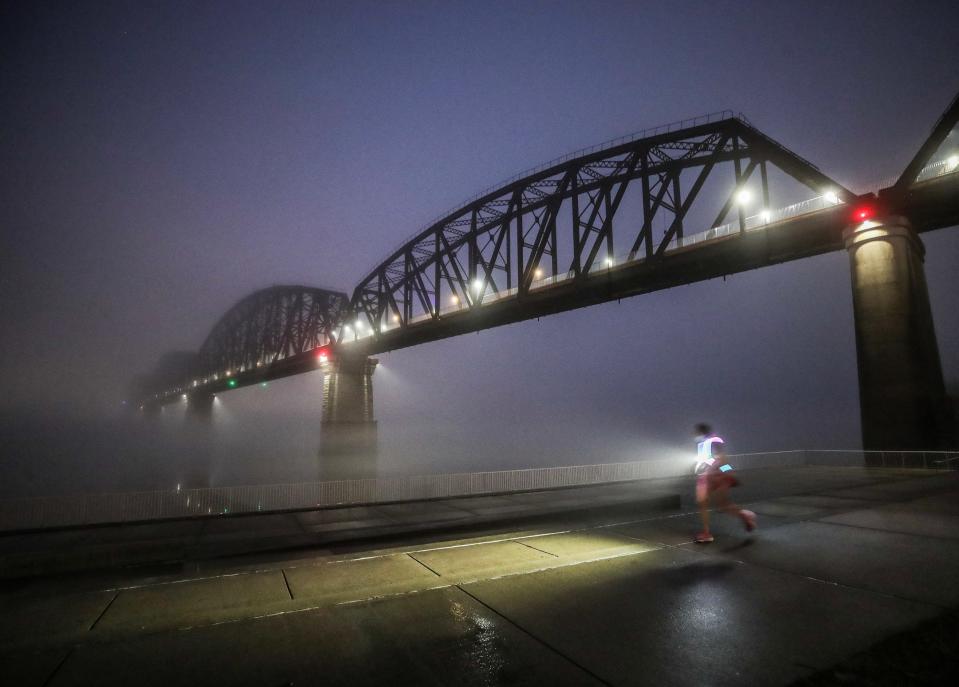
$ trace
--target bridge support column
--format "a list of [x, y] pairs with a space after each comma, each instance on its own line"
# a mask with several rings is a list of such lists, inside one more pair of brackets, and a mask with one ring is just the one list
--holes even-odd
[[324, 364], [323, 399], [319, 456], [321, 480], [371, 478], [376, 476], [377, 433], [373, 407], [373, 374], [378, 361], [364, 356], [340, 356]]
[[209, 393], [197, 392], [187, 396], [187, 406], [186, 413], [188, 418], [208, 423], [212, 421], [214, 395]]
[[184, 488], [199, 488], [210, 487], [213, 468], [214, 439], [213, 434], [213, 421], [214, 395], [200, 391], [188, 394], [185, 418], [187, 426], [181, 434], [180, 440], [185, 442], [180, 453], [178, 471], [180, 485]]
[[858, 368], [863, 447], [867, 450], [928, 450], [950, 448], [952, 429], [948, 416], [944, 385], [924, 271], [924, 246], [906, 218], [892, 215], [879, 222], [867, 222], [848, 228], [843, 236], [850, 258]]

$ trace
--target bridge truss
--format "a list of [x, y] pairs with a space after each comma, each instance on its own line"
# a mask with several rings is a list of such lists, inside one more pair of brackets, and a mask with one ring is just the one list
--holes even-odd
[[241, 378], [246, 384], [253, 380], [267, 377], [275, 366], [309, 357], [318, 348], [334, 342], [333, 330], [343, 320], [348, 304], [348, 294], [320, 288], [294, 285], [290, 286], [274, 286], [252, 293], [235, 304], [215, 325], [199, 350], [191, 359], [182, 360], [176, 375], [167, 369], [155, 377], [151, 386], [165, 382], [153, 396], [158, 399], [188, 392], [198, 388], [210, 391], [234, 387]]
[[[905, 214], [918, 232], [959, 224], [959, 159], [948, 151], [959, 147], [959, 99], [957, 95], [897, 182], [873, 195], [857, 196], [732, 112], [667, 127], [576, 154], [515, 179], [462, 206], [414, 236], [368, 274], [351, 294], [305, 286], [274, 286], [246, 296], [221, 318], [196, 354], [177, 352], [164, 356], [154, 373], [138, 379], [133, 395], [140, 404], [162, 404], [189, 392], [209, 393], [317, 369], [317, 349], [345, 347], [358, 355], [365, 355], [839, 249], [843, 247], [841, 233], [851, 222], [850, 204], [868, 202], [884, 214]], [[813, 198], [785, 207], [771, 201], [770, 174], [778, 173], [813, 191]], [[745, 190], [758, 187], [760, 212], [748, 217], [740, 201]], [[721, 190], [710, 223], [701, 218], [718, 196], [702, 192], [709, 183]]]
[[[379, 334], [428, 319], [438, 321], [445, 312], [474, 308], [508, 297], [521, 301], [534, 289], [562, 278], [583, 282], [624, 262], [653, 261], [688, 242], [690, 212], [709, 179], [726, 173], [726, 195], [711, 224], [694, 230], [721, 228], [732, 214], [732, 233], [746, 233], [748, 220], [742, 204], [735, 202], [749, 181], [758, 175], [762, 209], [759, 222], [772, 222], [768, 173], [772, 166], [835, 203], [854, 200], [854, 194], [738, 117], [729, 118], [634, 140], [557, 164], [500, 188], [454, 212], [417, 235], [379, 265], [356, 287], [349, 306], [354, 319], [339, 332], [341, 340]], [[641, 187], [641, 211], [620, 219], [617, 215], [629, 186]]]

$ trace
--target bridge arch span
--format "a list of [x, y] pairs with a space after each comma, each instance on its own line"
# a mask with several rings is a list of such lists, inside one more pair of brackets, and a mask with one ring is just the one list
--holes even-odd
[[309, 353], [317, 348], [335, 342], [334, 331], [342, 322], [348, 302], [348, 294], [323, 288], [298, 285], [275, 285], [252, 293], [243, 298], [227, 311], [213, 327], [197, 353], [192, 372], [195, 381], [204, 378], [230, 376]]
[[[626, 265], [651, 264], [673, 251], [712, 238], [743, 234], [792, 217], [855, 201], [856, 195], [739, 117], [728, 112], [651, 131], [561, 160], [497, 188], [450, 213], [409, 240], [376, 267], [358, 285], [351, 296], [349, 320], [338, 333], [340, 341], [400, 339], [397, 330], [439, 328], [440, 321], [493, 304], [501, 312], [513, 301], [519, 313], [525, 300], [542, 295], [542, 289], [558, 283], [584, 286]], [[770, 197], [769, 172], [781, 173], [810, 190], [813, 197], [790, 210]], [[716, 219], [706, 225], [690, 219], [695, 201], [704, 206], [702, 189], [724, 173], [722, 196], [708, 213]], [[640, 189], [630, 211], [619, 213], [629, 186]], [[747, 191], [755, 199], [750, 212], [739, 201]], [[503, 315], [502, 322], [524, 319], [521, 314]]]

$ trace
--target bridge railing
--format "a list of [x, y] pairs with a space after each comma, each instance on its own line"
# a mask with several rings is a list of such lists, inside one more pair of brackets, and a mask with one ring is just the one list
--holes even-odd
[[[512, 470], [286, 484], [241, 486], [11, 499], [0, 501], [0, 531], [17, 531], [108, 524], [318, 509], [534, 491], [642, 480], [691, 477], [694, 460], [692, 455], [689, 460], [675, 459]], [[782, 467], [815, 466], [896, 468], [934, 470], [959, 470], [959, 452], [859, 451], [830, 451], [794, 450], [732, 455], [729, 461], [739, 470]]]
[[783, 451], [742, 454], [731, 457], [731, 461], [740, 469], [799, 465], [825, 467], [852, 467], [931, 470], [943, 471], [950, 470], [959, 470], [959, 451], [901, 451], [897, 450], [883, 451], [847, 450], [790, 450]]
[[[805, 215], [830, 209], [842, 203], [838, 198], [830, 199], [826, 194], [779, 208], [766, 210], [744, 218], [745, 230], [751, 232], [762, 230], [775, 223]], [[738, 219], [697, 233], [674, 239], [667, 247], [667, 252], [739, 233], [739, 224]], [[623, 253], [613, 256], [609, 262], [596, 261], [589, 274], [601, 274], [609, 270], [645, 261], [645, 253]], [[486, 305], [517, 295], [519, 289], [515, 287], [494, 291], [488, 284], [484, 294], [468, 293], [469, 299], [477, 299]], [[529, 286], [533, 290], [574, 279], [576, 275], [575, 271], [570, 270], [552, 275], [534, 279]], [[465, 297], [454, 303], [446, 303], [438, 312], [441, 317], [470, 309], [470, 304]], [[371, 336], [372, 332], [368, 327], [358, 332], [354, 330], [342, 341], [346, 344]], [[434, 317], [430, 311], [412, 317], [405, 326], [409, 327], [424, 322], [432, 321]], [[380, 332], [388, 331], [394, 327], [381, 326]]]
[[[838, 198], [832, 199], [825, 195], [821, 195], [780, 208], [763, 210], [762, 212], [744, 218], [745, 231], [752, 231], [765, 229], [768, 225], [812, 213], [830, 209], [842, 203]], [[689, 246], [716, 238], [736, 234], [740, 231], [738, 219], [695, 234], [685, 236], [670, 243], [667, 250]]]
[[[936, 161], [926, 165], [918, 173], [914, 183], [917, 183], [934, 179], [950, 174], [959, 172], [959, 159], [951, 158]], [[856, 187], [855, 190], [858, 194], [874, 193], [880, 190], [894, 186], [898, 180], [898, 177], [891, 176]]]
[[936, 178], [959, 171], [959, 161], [955, 157], [938, 161], [930, 164], [922, 168], [916, 178], [916, 182], [924, 181]]

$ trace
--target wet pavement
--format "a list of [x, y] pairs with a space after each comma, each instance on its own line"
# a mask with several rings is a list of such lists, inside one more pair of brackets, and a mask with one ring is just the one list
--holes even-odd
[[[434, 528], [422, 529], [430, 507], [408, 508], [411, 530], [406, 532], [395, 522], [371, 537], [365, 524], [326, 530], [309, 544], [266, 550], [256, 542], [291, 535], [283, 519], [251, 520], [245, 537], [241, 519], [218, 523], [231, 538], [209, 540], [203, 557], [135, 567], [5, 580], [0, 591], [0, 671], [8, 685], [370, 685], [375, 684], [474, 685], [697, 685], [790, 684], [959, 604], [959, 473], [803, 467], [747, 471], [736, 496], [759, 514], [760, 530], [749, 536], [730, 516], [714, 515], [715, 544], [691, 544], [698, 523], [688, 498], [667, 510], [655, 499], [688, 484], [636, 484], [565, 491], [535, 521], [450, 517], [451, 502], [438, 504]], [[463, 503], [461, 510], [516, 512], [517, 503], [509, 500]], [[300, 525], [352, 522], [305, 513]], [[107, 536], [117, 548], [139, 544], [129, 532]], [[150, 542], [167, 541], [169, 533], [153, 527]], [[241, 555], [238, 546], [251, 541], [254, 553]]]

